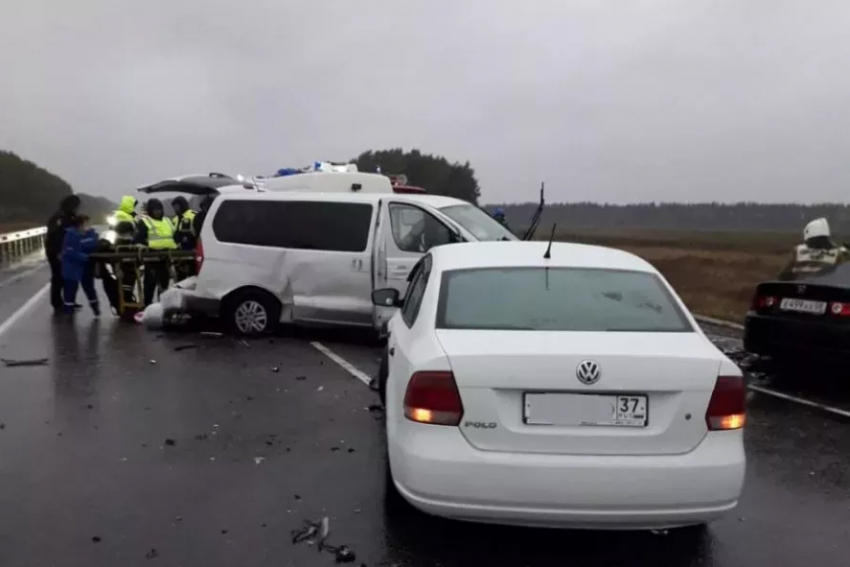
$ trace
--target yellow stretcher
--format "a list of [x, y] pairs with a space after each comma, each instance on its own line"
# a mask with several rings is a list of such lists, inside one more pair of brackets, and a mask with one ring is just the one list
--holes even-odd
[[[119, 245], [108, 251], [93, 252], [89, 257], [98, 263], [98, 269], [103, 269], [104, 264], [109, 265], [112, 269], [117, 285], [115, 297], [110, 297], [110, 302], [115, 308], [119, 316], [123, 318], [131, 318], [136, 313], [144, 309], [143, 298], [143, 278], [144, 266], [151, 263], [166, 262], [171, 279], [177, 281], [177, 274], [181, 265], [194, 262], [196, 257], [194, 251], [172, 250], [154, 250], [144, 246], [136, 245]], [[126, 280], [130, 282], [132, 293], [124, 295], [124, 288]], [[132, 278], [124, 278], [128, 274], [132, 274]], [[104, 274], [99, 274], [102, 280]], [[128, 299], [127, 295], [133, 298]]]

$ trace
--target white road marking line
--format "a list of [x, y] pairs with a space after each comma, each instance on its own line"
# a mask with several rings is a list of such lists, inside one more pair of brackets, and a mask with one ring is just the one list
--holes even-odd
[[50, 288], [50, 283], [46, 284], [25, 303], [1, 324], [0, 325], [0, 337], [7, 331], [20, 319], [30, 311], [40, 301], [43, 296], [47, 294]]
[[850, 418], [850, 411], [830, 406], [802, 398], [755, 385], [749, 385], [748, 388], [754, 391], [789, 401], [816, 408], [843, 417]]
[[353, 376], [368, 386], [371, 382], [372, 379], [349, 362], [319, 342], [314, 341], [310, 344], [329, 358]]

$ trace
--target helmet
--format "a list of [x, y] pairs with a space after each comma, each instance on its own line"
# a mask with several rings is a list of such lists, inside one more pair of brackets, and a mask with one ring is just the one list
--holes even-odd
[[830, 228], [826, 218], [819, 218], [812, 221], [806, 225], [803, 232], [804, 240], [808, 240], [819, 237], [830, 237]]

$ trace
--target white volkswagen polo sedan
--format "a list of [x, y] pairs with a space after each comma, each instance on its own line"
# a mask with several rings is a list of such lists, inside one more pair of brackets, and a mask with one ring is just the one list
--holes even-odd
[[627, 252], [600, 247], [554, 242], [548, 255], [545, 241], [453, 244], [435, 248], [414, 267], [404, 299], [393, 290], [376, 290], [372, 296], [376, 304], [401, 306], [389, 324], [386, 356], [378, 382], [386, 405], [389, 485], [415, 507], [428, 513], [462, 520], [533, 526], [626, 529], [663, 528], [705, 524], [736, 507], [746, 474], [743, 431], [745, 419], [745, 386], [740, 369], [708, 340], [672, 288], [650, 264]]

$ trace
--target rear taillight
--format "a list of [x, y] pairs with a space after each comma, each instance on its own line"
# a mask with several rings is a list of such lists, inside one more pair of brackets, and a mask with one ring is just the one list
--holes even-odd
[[772, 307], [776, 302], [776, 298], [772, 296], [761, 296], [757, 295], [752, 298], [751, 304], [751, 309], [756, 310], [768, 308]]
[[195, 265], [195, 272], [197, 276], [199, 274], [203, 264], [204, 258], [204, 250], [202, 242], [198, 237], [196, 246]]
[[408, 384], [404, 400], [404, 413], [408, 419], [416, 422], [428, 424], [456, 426], [460, 423], [463, 413], [463, 407], [453, 374], [447, 371], [426, 371], [414, 373]]
[[844, 317], [850, 316], [850, 303], [845, 303], [835, 302], [831, 304], [830, 309], [833, 315]]
[[745, 406], [746, 390], [743, 377], [737, 376], [719, 376], [717, 380], [706, 413], [706, 422], [709, 430], [732, 430], [744, 427], [746, 419]]

